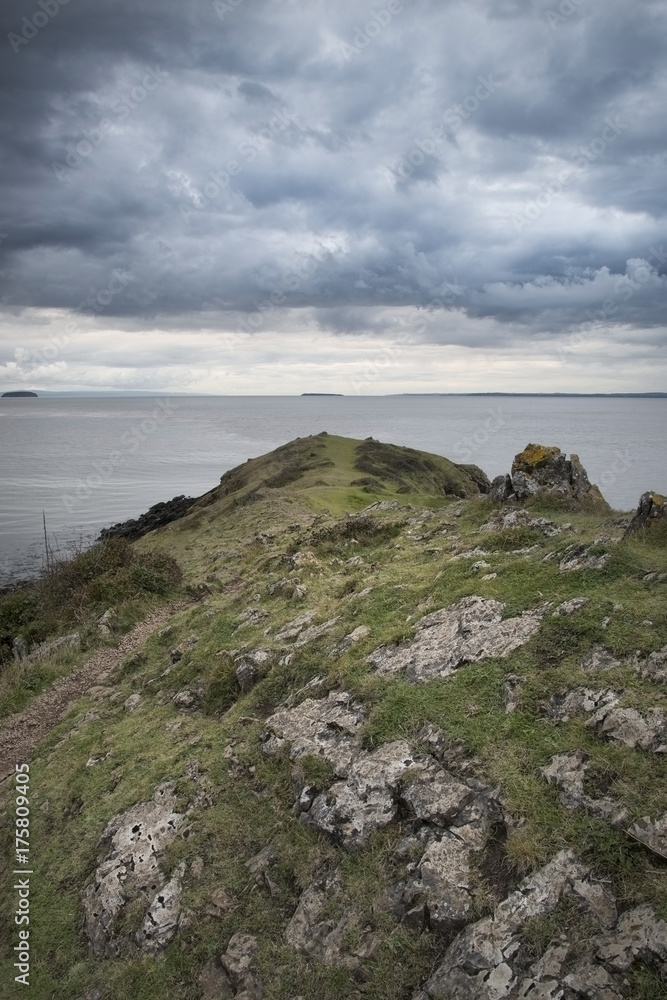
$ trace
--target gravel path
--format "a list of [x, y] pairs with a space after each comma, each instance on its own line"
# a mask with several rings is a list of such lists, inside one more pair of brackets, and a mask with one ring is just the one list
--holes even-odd
[[23, 711], [7, 718], [0, 725], [0, 783], [15, 771], [15, 763], [27, 762], [38, 744], [62, 718], [76, 701], [91, 687], [99, 683], [129, 655], [138, 649], [157, 628], [164, 625], [173, 614], [189, 606], [192, 602], [180, 602], [173, 605], [155, 610], [123, 637], [117, 648], [104, 648], [69, 674], [58, 679], [46, 690], [33, 699]]

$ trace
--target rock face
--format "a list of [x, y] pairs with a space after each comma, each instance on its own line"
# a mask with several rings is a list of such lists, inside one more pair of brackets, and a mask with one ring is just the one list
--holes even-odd
[[640, 498], [637, 510], [625, 533], [624, 537], [633, 535], [641, 531], [656, 532], [659, 526], [664, 526], [667, 522], [667, 498], [656, 492], [647, 491]]
[[162, 526], [185, 516], [196, 502], [198, 498], [188, 498], [182, 495], [167, 501], [156, 504], [138, 518], [115, 524], [101, 531], [98, 540], [120, 537], [133, 541]]
[[369, 655], [367, 660], [379, 674], [385, 675], [403, 672], [407, 681], [419, 683], [450, 675], [463, 664], [493, 657], [504, 657], [525, 643], [539, 628], [545, 609], [541, 608], [525, 612], [521, 616], [503, 620], [502, 615], [505, 605], [499, 601], [472, 596], [424, 617], [415, 624], [416, 635], [414, 639], [393, 647], [381, 647]]
[[174, 782], [167, 782], [157, 788], [151, 801], [140, 803], [112, 819], [103, 834], [99, 844], [110, 841], [110, 848], [105, 859], [95, 871], [92, 883], [83, 890], [82, 897], [86, 932], [92, 953], [97, 956], [114, 957], [120, 955], [131, 942], [114, 930], [114, 924], [131, 898], [143, 898], [146, 905], [145, 917], [135, 937], [136, 942], [144, 953], [154, 954], [168, 943], [176, 932], [180, 908], [180, 885], [183, 869], [178, 867], [168, 881], [160, 866], [160, 860], [169, 844], [174, 840], [183, 826], [187, 815], [175, 811]]
[[569, 459], [556, 447], [529, 444], [523, 451], [515, 456], [510, 475], [499, 476], [494, 479], [489, 490], [489, 498], [497, 502], [515, 501], [520, 502], [539, 496], [555, 497], [582, 507], [603, 510], [609, 509], [598, 487], [591, 484], [577, 455], [572, 454]]
[[[603, 884], [594, 881], [589, 870], [575, 860], [570, 852], [564, 850], [546, 866], [523, 881], [516, 891], [499, 904], [492, 915], [466, 927], [450, 945], [440, 966], [413, 1000], [504, 1000], [554, 1000], [583, 997], [618, 1000], [625, 996], [624, 975], [636, 961], [651, 961], [663, 964], [667, 958], [667, 923], [658, 920], [649, 905], [639, 906], [618, 918], [613, 898]], [[550, 915], [566, 895], [574, 900], [582, 918], [591, 920], [600, 930], [581, 947], [562, 939], [552, 941], [538, 959], [527, 970], [522, 957], [521, 927], [528, 919]]]

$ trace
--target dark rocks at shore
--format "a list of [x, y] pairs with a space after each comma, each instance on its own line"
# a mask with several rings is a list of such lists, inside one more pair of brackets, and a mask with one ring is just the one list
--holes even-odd
[[489, 498], [497, 502], [520, 502], [539, 497], [547, 497], [561, 500], [568, 504], [601, 511], [610, 509], [598, 487], [590, 483], [586, 472], [577, 455], [572, 454], [569, 459], [556, 447], [529, 444], [522, 452], [515, 456], [510, 474], [497, 476], [490, 485]]
[[667, 523], [667, 498], [653, 491], [646, 491], [640, 498], [637, 510], [632, 520], [626, 529], [624, 537], [635, 534], [640, 531], [656, 532], [660, 526], [664, 528]]
[[156, 504], [138, 518], [115, 524], [102, 530], [99, 537], [98, 541], [121, 537], [133, 541], [160, 527], [185, 516], [198, 499], [182, 496], [173, 497], [172, 500]]

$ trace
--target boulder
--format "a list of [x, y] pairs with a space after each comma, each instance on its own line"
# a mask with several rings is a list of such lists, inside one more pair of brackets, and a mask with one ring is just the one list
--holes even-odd
[[632, 520], [626, 529], [624, 537], [632, 536], [639, 532], [648, 533], [657, 533], [660, 526], [664, 527], [667, 522], [667, 498], [656, 492], [647, 491], [640, 498], [636, 512]]
[[496, 502], [524, 502], [529, 499], [544, 496], [562, 500], [569, 506], [598, 510], [609, 510], [608, 506], [597, 486], [591, 484], [577, 455], [572, 454], [569, 459], [556, 447], [529, 444], [524, 450], [515, 456], [510, 475], [496, 477], [491, 484], [489, 498]]

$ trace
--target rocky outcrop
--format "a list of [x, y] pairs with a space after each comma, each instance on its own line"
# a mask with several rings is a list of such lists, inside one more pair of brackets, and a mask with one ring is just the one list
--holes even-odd
[[611, 690], [593, 690], [589, 688], [577, 688], [561, 694], [556, 694], [551, 697], [546, 707], [547, 714], [556, 721], [565, 722], [579, 715], [587, 714], [595, 711], [601, 707], [606, 708], [617, 704], [620, 695]]
[[667, 720], [664, 710], [657, 708], [649, 708], [644, 715], [633, 708], [622, 708], [608, 704], [598, 709], [586, 725], [608, 739], [631, 748], [637, 748], [656, 753], [667, 753]]
[[480, 533], [496, 532], [516, 528], [527, 528], [538, 531], [548, 537], [555, 537], [572, 526], [566, 525], [560, 527], [543, 517], [532, 517], [528, 511], [520, 508], [508, 510], [499, 510], [494, 513], [491, 518], [478, 529]]
[[185, 516], [196, 502], [198, 498], [189, 498], [183, 495], [172, 498], [172, 500], [155, 504], [148, 511], [137, 518], [118, 523], [102, 530], [98, 540], [102, 540], [120, 537], [133, 541], [160, 527]]
[[[589, 869], [576, 860], [570, 851], [562, 851], [547, 865], [524, 880], [515, 891], [496, 907], [494, 913], [465, 928], [449, 946], [439, 967], [412, 1000], [504, 1000], [558, 1000], [562, 998], [598, 998], [602, 1000], [619, 1000], [626, 995], [625, 975], [636, 962], [654, 962], [663, 967], [667, 958], [667, 923], [659, 920], [648, 905], [639, 906], [618, 917], [614, 899], [603, 883], [595, 881]], [[545, 917], [554, 912], [566, 896], [570, 901], [572, 926], [592, 925], [594, 933], [575, 942], [564, 937], [551, 941], [536, 961], [527, 967], [521, 934], [522, 927], [532, 918]]]
[[609, 508], [598, 487], [590, 483], [586, 472], [577, 455], [572, 454], [569, 459], [556, 447], [529, 444], [523, 451], [515, 456], [510, 474], [498, 476], [493, 480], [489, 492], [489, 499], [502, 503], [510, 501], [520, 502], [543, 496], [560, 499], [568, 505], [597, 510], [605, 510]]
[[655, 534], [661, 525], [663, 529], [667, 523], [667, 498], [657, 492], [647, 491], [640, 498], [637, 510], [632, 520], [626, 529], [624, 537], [630, 536], [643, 532]]
[[105, 860], [97, 867], [91, 883], [83, 890], [82, 897], [86, 932], [92, 953], [97, 956], [113, 957], [120, 955], [130, 943], [127, 937], [117, 932], [116, 925], [127, 903], [132, 899], [144, 898], [146, 906], [145, 918], [136, 936], [136, 942], [144, 952], [153, 953], [165, 946], [175, 933], [180, 909], [180, 880], [183, 873], [179, 867], [169, 880], [162, 870], [160, 862], [167, 848], [180, 832], [186, 820], [186, 814], [176, 811], [175, 782], [167, 782], [157, 788], [152, 800], [135, 805], [110, 821], [99, 842], [110, 844]]
[[571, 572], [585, 569], [598, 570], [603, 568], [611, 558], [611, 553], [607, 551], [600, 552], [592, 551], [600, 543], [596, 542], [592, 545], [576, 544], [568, 547], [563, 554], [559, 563], [559, 572]]
[[[362, 926], [359, 917], [350, 910], [337, 919], [326, 918], [325, 911], [332, 901], [341, 898], [343, 887], [340, 872], [329, 872], [318, 878], [302, 893], [297, 908], [284, 931], [287, 943], [296, 951], [329, 965], [343, 967], [355, 973], [360, 967], [362, 960], [371, 958], [380, 946], [380, 937], [368, 926]], [[354, 931], [355, 945], [346, 945]]]
[[476, 596], [471, 596], [422, 618], [415, 624], [416, 638], [392, 647], [385, 645], [367, 656], [367, 662], [381, 675], [403, 673], [407, 681], [419, 683], [451, 675], [463, 664], [493, 657], [505, 657], [522, 645], [537, 632], [546, 609], [544, 607], [525, 612], [518, 617], [503, 619], [502, 615], [505, 605], [501, 602]]

